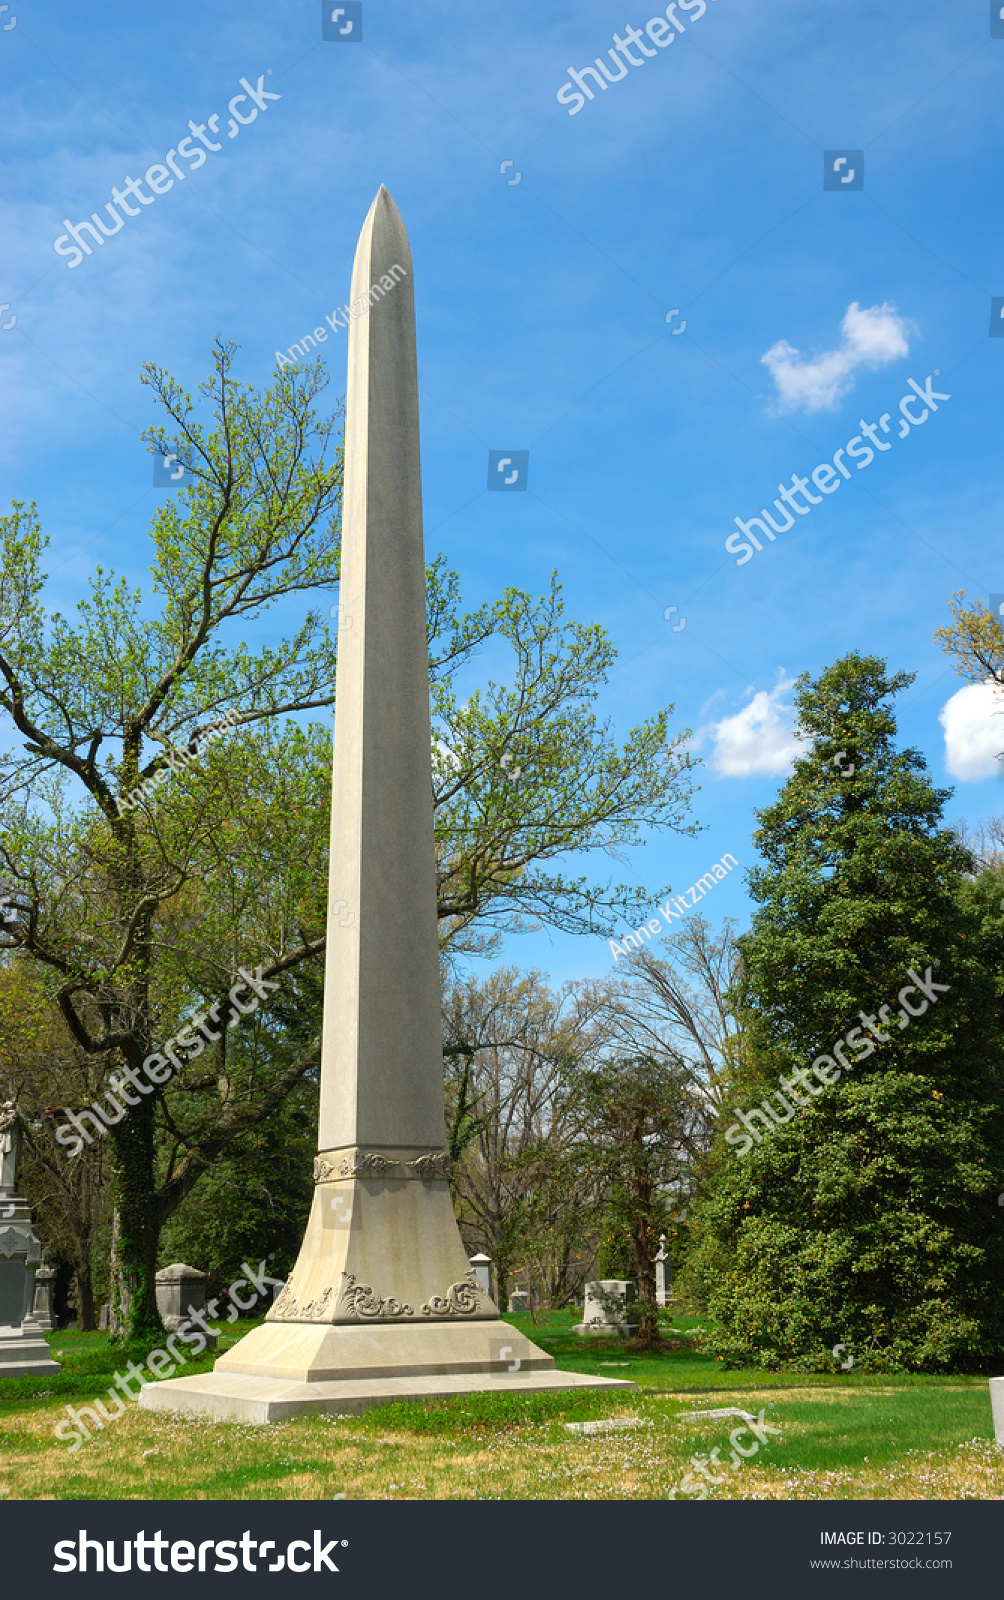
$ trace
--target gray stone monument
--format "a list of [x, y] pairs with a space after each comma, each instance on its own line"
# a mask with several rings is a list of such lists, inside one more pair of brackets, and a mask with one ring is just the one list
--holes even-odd
[[22, 1143], [22, 1121], [17, 1108], [11, 1101], [0, 1106], [0, 1378], [54, 1374], [61, 1370], [61, 1364], [52, 1359], [43, 1331], [34, 1315], [36, 1273], [42, 1262], [41, 1248], [26, 1200], [16, 1193]]
[[490, 1295], [491, 1291], [490, 1271], [491, 1259], [482, 1252], [469, 1258], [471, 1267], [478, 1282], [486, 1295]]
[[667, 1241], [666, 1234], [661, 1234], [659, 1242], [660, 1248], [655, 1260], [656, 1292], [656, 1301], [658, 1306], [665, 1308], [669, 1302], [672, 1280], [672, 1262], [667, 1247]]
[[996, 1444], [1004, 1448], [1004, 1377], [997, 1377], [989, 1380], [989, 1385]]
[[387, 190], [381, 187], [365, 220], [356, 252], [350, 299], [370, 307], [350, 324], [330, 864], [318, 1150], [313, 1204], [298, 1261], [265, 1320], [218, 1360], [212, 1373], [146, 1385], [139, 1399], [145, 1409], [176, 1409], [264, 1423], [309, 1410], [351, 1414], [378, 1403], [478, 1391], [634, 1387], [624, 1381], [556, 1371], [553, 1359], [504, 1322], [470, 1265], [456, 1223], [448, 1180], [443, 1083], [415, 322], [411, 253], [403, 222]]
[[508, 1310], [509, 1314], [522, 1312], [529, 1313], [531, 1308], [528, 1291], [518, 1288], [509, 1295], [508, 1302]]
[[637, 1331], [637, 1323], [630, 1321], [630, 1306], [635, 1297], [635, 1284], [629, 1280], [594, 1280], [585, 1285], [583, 1322], [574, 1326], [572, 1330], [581, 1336], [604, 1337], [629, 1337]]
[[[182, 1263], [175, 1263], [156, 1273], [156, 1303], [163, 1323], [169, 1331], [175, 1332], [185, 1323], [195, 1326], [191, 1317], [192, 1312], [205, 1313], [207, 1274]], [[202, 1329], [202, 1335], [209, 1349], [215, 1349], [218, 1342], [217, 1334]]]
[[33, 1313], [34, 1319], [44, 1332], [55, 1331], [55, 1323], [53, 1304], [56, 1272], [43, 1258], [43, 1264], [36, 1270]]

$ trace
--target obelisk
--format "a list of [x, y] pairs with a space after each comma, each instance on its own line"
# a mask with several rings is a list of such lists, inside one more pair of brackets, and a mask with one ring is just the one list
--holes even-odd
[[345, 468], [319, 1135], [313, 1205], [297, 1264], [266, 1319], [217, 1362], [213, 1373], [146, 1386], [141, 1405], [264, 1422], [311, 1409], [350, 1413], [380, 1402], [500, 1388], [634, 1387], [618, 1381], [556, 1371], [552, 1360], [502, 1319], [472, 1272], [453, 1213], [445, 1135], [415, 321], [411, 254], [403, 222], [386, 188], [381, 187], [361, 231], [352, 276], [345, 434]]

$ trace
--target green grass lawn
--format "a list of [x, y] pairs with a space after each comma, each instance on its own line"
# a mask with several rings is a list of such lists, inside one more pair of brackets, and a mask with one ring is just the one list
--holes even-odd
[[[536, 1328], [527, 1315], [506, 1318], [551, 1354], [561, 1369], [632, 1379], [638, 1392], [473, 1395], [443, 1402], [394, 1404], [354, 1418], [309, 1417], [264, 1428], [141, 1412], [135, 1405], [72, 1453], [53, 1434], [67, 1410], [104, 1395], [126, 1359], [100, 1334], [56, 1333], [49, 1340], [64, 1369], [56, 1377], [0, 1381], [0, 1495], [10, 1498], [314, 1499], [665, 1498], [690, 1474], [688, 1495], [702, 1481], [709, 1498], [977, 1499], [1004, 1497], [1004, 1453], [994, 1446], [987, 1379], [777, 1374], [751, 1369], [736, 1372], [687, 1346], [698, 1318], [675, 1318], [672, 1350], [640, 1353], [617, 1341], [582, 1340], [570, 1332], [578, 1313], [561, 1311]], [[735, 1454], [728, 1437], [742, 1419], [694, 1417], [695, 1410], [732, 1406], [759, 1416], [775, 1428], [745, 1461]], [[568, 1422], [636, 1419], [637, 1427], [587, 1435], [568, 1431]], [[253, 1324], [221, 1328], [220, 1354]], [[214, 1354], [190, 1360], [186, 1372], [211, 1370]], [[710, 1483], [694, 1473], [694, 1459], [720, 1482]], [[757, 1440], [747, 1429], [739, 1439], [748, 1452]]]

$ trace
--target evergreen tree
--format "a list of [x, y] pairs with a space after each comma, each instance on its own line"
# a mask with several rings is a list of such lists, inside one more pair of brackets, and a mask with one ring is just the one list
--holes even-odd
[[700, 1241], [688, 1265], [688, 1280], [713, 1315], [712, 1347], [727, 1360], [798, 1370], [835, 1370], [853, 1355], [857, 1370], [983, 1370], [1004, 1358], [1004, 1227], [997, 1201], [1004, 1174], [1000, 974], [1004, 934], [1000, 875], [975, 877], [972, 856], [941, 820], [950, 791], [934, 788], [917, 750], [896, 751], [892, 698], [913, 680], [875, 658], [851, 654], [812, 681], [799, 679], [796, 701], [805, 750], [775, 803], [760, 814], [756, 841], [767, 864], [750, 875], [758, 911], [741, 945], [742, 971], [736, 997], [746, 1036], [731, 1094], [723, 1109], [698, 1215]]

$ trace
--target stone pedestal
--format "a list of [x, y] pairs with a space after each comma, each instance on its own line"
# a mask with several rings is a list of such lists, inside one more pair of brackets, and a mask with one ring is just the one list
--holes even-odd
[[486, 1295], [491, 1295], [491, 1281], [490, 1277], [491, 1259], [482, 1252], [470, 1258], [470, 1265], [478, 1282]]
[[629, 1337], [637, 1331], [637, 1323], [629, 1320], [631, 1303], [635, 1297], [635, 1284], [628, 1280], [595, 1280], [586, 1284], [583, 1322], [574, 1326], [573, 1331], [582, 1336], [605, 1337]]
[[33, 1317], [43, 1332], [50, 1332], [55, 1330], [55, 1320], [53, 1310], [53, 1302], [56, 1274], [54, 1269], [44, 1262], [36, 1271], [34, 1296]]
[[218, 1360], [213, 1373], [145, 1386], [140, 1406], [264, 1422], [305, 1410], [351, 1412], [386, 1401], [495, 1389], [634, 1388], [630, 1383], [555, 1371], [553, 1360], [506, 1324], [470, 1264], [457, 1227], [448, 1179], [444, 1098], [414, 297], [411, 253], [403, 222], [387, 190], [381, 188], [365, 220], [355, 256], [350, 301], [367, 309], [350, 321], [345, 417], [345, 464], [319, 1123], [314, 1200], [299, 1258], [265, 1321]]
[[671, 1297], [672, 1280], [672, 1262], [667, 1247], [667, 1240], [664, 1233], [660, 1238], [660, 1248], [655, 1260], [656, 1292], [656, 1301], [658, 1306], [664, 1308], [668, 1305]]
[[1004, 1448], [1004, 1377], [991, 1378], [989, 1384], [996, 1444]]
[[[192, 1320], [192, 1313], [204, 1313], [206, 1309], [206, 1294], [207, 1274], [182, 1263], [175, 1263], [156, 1273], [156, 1303], [164, 1325], [170, 1332], [175, 1332], [183, 1325], [188, 1324], [186, 1328], [200, 1326]], [[218, 1342], [218, 1335], [200, 1329], [208, 1349], [215, 1349]]]
[[61, 1370], [61, 1365], [52, 1359], [43, 1331], [33, 1314], [36, 1272], [41, 1264], [41, 1248], [26, 1200], [0, 1188], [0, 1378], [54, 1374]]

